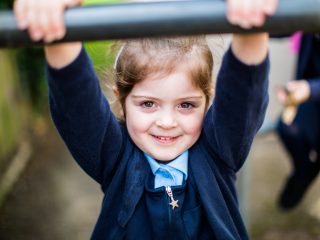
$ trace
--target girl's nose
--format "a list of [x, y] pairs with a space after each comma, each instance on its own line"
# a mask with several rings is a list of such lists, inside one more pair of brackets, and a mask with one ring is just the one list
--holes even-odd
[[174, 128], [178, 126], [178, 124], [174, 115], [172, 112], [168, 112], [166, 113], [162, 112], [161, 115], [156, 122], [156, 125], [159, 127], [167, 129]]

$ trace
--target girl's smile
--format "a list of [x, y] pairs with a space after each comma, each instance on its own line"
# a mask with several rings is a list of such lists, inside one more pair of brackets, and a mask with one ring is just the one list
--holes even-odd
[[143, 151], [160, 161], [170, 161], [178, 156], [193, 145], [197, 140], [201, 132], [203, 119], [205, 113], [206, 99], [202, 90], [194, 86], [191, 79], [185, 71], [177, 70], [169, 75], [156, 78], [152, 76], [141, 82], [135, 85], [125, 101], [126, 121], [127, 126], [130, 136], [136, 145]]
[[166, 136], [162, 136], [150, 135], [157, 141], [155, 142], [159, 142], [161, 144], [171, 144], [177, 141], [179, 137], [178, 136], [176, 137]]

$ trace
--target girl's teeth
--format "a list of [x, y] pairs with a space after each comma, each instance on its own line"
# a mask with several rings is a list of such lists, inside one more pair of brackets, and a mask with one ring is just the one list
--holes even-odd
[[160, 137], [161, 140], [169, 140], [171, 138], [169, 137]]

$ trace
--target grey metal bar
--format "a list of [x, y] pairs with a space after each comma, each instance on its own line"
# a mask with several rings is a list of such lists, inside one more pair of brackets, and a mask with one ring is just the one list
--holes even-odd
[[[197, 1], [175, 1], [163, 2], [131, 3], [91, 6], [75, 8], [67, 10], [65, 14], [65, 18], [67, 29], [67, 33], [62, 42], [79, 41], [89, 41], [109, 39], [119, 39], [178, 35], [207, 34], [241, 32], [260, 32], [265, 31], [273, 33], [289, 33], [299, 30], [316, 32], [320, 30], [320, 0], [284, 0], [280, 1], [277, 13], [273, 16], [268, 18], [264, 26], [248, 30], [229, 24], [225, 16], [226, 7], [224, 1], [202, 0]], [[41, 42], [35, 43], [31, 41], [27, 33], [18, 29], [13, 13], [10, 11], [0, 11], [0, 47], [20, 47], [24, 46], [42, 44]]]

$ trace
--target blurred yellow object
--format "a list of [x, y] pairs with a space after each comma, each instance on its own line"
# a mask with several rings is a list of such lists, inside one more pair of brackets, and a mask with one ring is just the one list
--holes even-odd
[[291, 124], [295, 118], [297, 111], [298, 105], [294, 98], [292, 93], [286, 89], [285, 89], [287, 96], [287, 100], [281, 117], [283, 122], [287, 125], [291, 125]]

